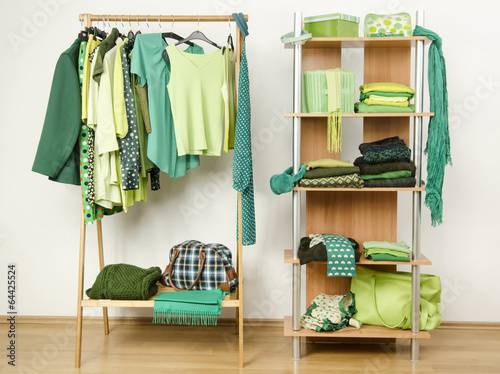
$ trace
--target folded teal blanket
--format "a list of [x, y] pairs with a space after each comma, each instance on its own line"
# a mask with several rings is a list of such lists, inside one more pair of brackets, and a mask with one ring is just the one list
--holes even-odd
[[378, 179], [364, 180], [364, 187], [379, 188], [398, 188], [411, 187], [415, 187], [416, 181], [415, 177], [406, 177], [404, 178], [382, 179]]
[[307, 170], [303, 176], [303, 178], [307, 179], [320, 178], [337, 176], [353, 174], [359, 174], [360, 170], [358, 167], [334, 167], [330, 168], [318, 168]]
[[380, 105], [368, 105], [362, 102], [358, 102], [354, 104], [355, 113], [411, 113], [415, 112], [415, 108], [413, 104], [411, 104], [407, 107], [403, 108], [404, 107], [399, 107]]
[[160, 323], [190, 325], [217, 326], [217, 316], [220, 316], [222, 301], [226, 294], [220, 289], [214, 289], [212, 290], [196, 290], [173, 292], [163, 292], [154, 298], [154, 323]]

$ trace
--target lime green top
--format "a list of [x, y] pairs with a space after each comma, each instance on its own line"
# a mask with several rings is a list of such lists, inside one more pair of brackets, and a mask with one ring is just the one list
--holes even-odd
[[166, 48], [171, 66], [171, 73], [170, 80], [167, 86], [170, 99], [178, 151], [179, 156], [188, 154], [220, 156], [222, 145], [222, 128], [224, 108], [224, 103], [221, 89], [224, 83], [224, 57], [221, 50], [204, 55], [186, 53], [180, 50], [173, 44]]

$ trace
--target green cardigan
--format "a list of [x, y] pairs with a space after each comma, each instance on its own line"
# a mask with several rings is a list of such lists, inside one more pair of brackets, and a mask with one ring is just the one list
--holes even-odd
[[76, 39], [70, 47], [59, 57], [54, 74], [44, 123], [33, 166], [32, 171], [48, 176], [50, 180], [62, 183], [80, 185], [79, 170], [79, 157], [78, 136], [82, 124], [81, 117], [81, 95], [78, 72], [78, 60], [80, 39]]

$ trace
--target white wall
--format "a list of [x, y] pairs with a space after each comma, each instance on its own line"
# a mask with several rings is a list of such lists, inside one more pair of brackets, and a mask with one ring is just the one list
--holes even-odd
[[[1, 162], [0, 271], [0, 310], [7, 311], [7, 263], [16, 263], [18, 272], [17, 308], [21, 315], [76, 315], [76, 306], [80, 200], [79, 187], [53, 183], [31, 170], [42, 126], [54, 68], [59, 55], [74, 41], [80, 28], [77, 15], [84, 12], [122, 14], [224, 14], [239, 11], [249, 14], [248, 55], [251, 83], [257, 226], [257, 245], [245, 247], [245, 318], [280, 318], [291, 313], [291, 266], [283, 264], [283, 249], [291, 246], [291, 194], [275, 196], [269, 189], [269, 178], [291, 165], [291, 121], [281, 115], [292, 110], [292, 52], [283, 48], [279, 37], [293, 29], [293, 11], [302, 11], [305, 16], [335, 12], [341, 12], [362, 17], [368, 12], [426, 11], [426, 27], [441, 35], [447, 64], [453, 168], [447, 168], [444, 191], [444, 223], [438, 228], [431, 228], [428, 208], [423, 208], [422, 236], [423, 252], [433, 260], [433, 266], [423, 270], [441, 276], [443, 283], [443, 318], [447, 321], [499, 321], [500, 295], [494, 288], [499, 282], [494, 230], [499, 226], [498, 200], [494, 196], [500, 181], [497, 164], [499, 131], [497, 109], [500, 96], [499, 49], [490, 41], [499, 39], [499, 30], [493, 19], [471, 15], [471, 7], [455, 1], [364, 1], [348, 2], [280, 0], [271, 2], [231, 0], [170, 2], [102, 1], [88, 0], [84, 3], [58, 0], [3, 2], [2, 37], [0, 41], [2, 71], [2, 133], [0, 137]], [[174, 181], [163, 174], [160, 192], [149, 192], [148, 203], [138, 203], [127, 213], [104, 219], [105, 263], [125, 262], [143, 267], [167, 265], [168, 248], [187, 238], [226, 243], [235, 251], [235, 197], [230, 180], [231, 155], [215, 159], [203, 158], [201, 167]], [[90, 287], [98, 272], [95, 225], [88, 226], [85, 288]], [[228, 24], [203, 25], [202, 31], [222, 43], [227, 36]], [[407, 215], [400, 218], [399, 240], [411, 241]], [[122, 309], [110, 311], [112, 315], [150, 315], [150, 311]], [[484, 14], [494, 8], [495, 2], [480, 0], [473, 5]], [[355, 158], [357, 143], [344, 142], [345, 156]], [[196, 26], [176, 24], [174, 30], [187, 35]], [[187, 218], [181, 215], [181, 208], [192, 207], [197, 213]], [[159, 31], [158, 24], [150, 20], [151, 31]], [[26, 22], [37, 24], [36, 30], [26, 28]], [[100, 310], [88, 310], [86, 314], [97, 314]], [[162, 29], [170, 29], [171, 24], [164, 24]], [[354, 135], [346, 129], [346, 137]]]

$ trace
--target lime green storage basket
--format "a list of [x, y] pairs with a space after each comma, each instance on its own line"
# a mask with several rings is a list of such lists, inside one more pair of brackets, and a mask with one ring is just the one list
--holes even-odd
[[304, 26], [305, 30], [311, 33], [313, 37], [358, 37], [359, 33], [359, 17], [352, 16], [338, 13], [324, 15], [307, 17], [304, 18]]

